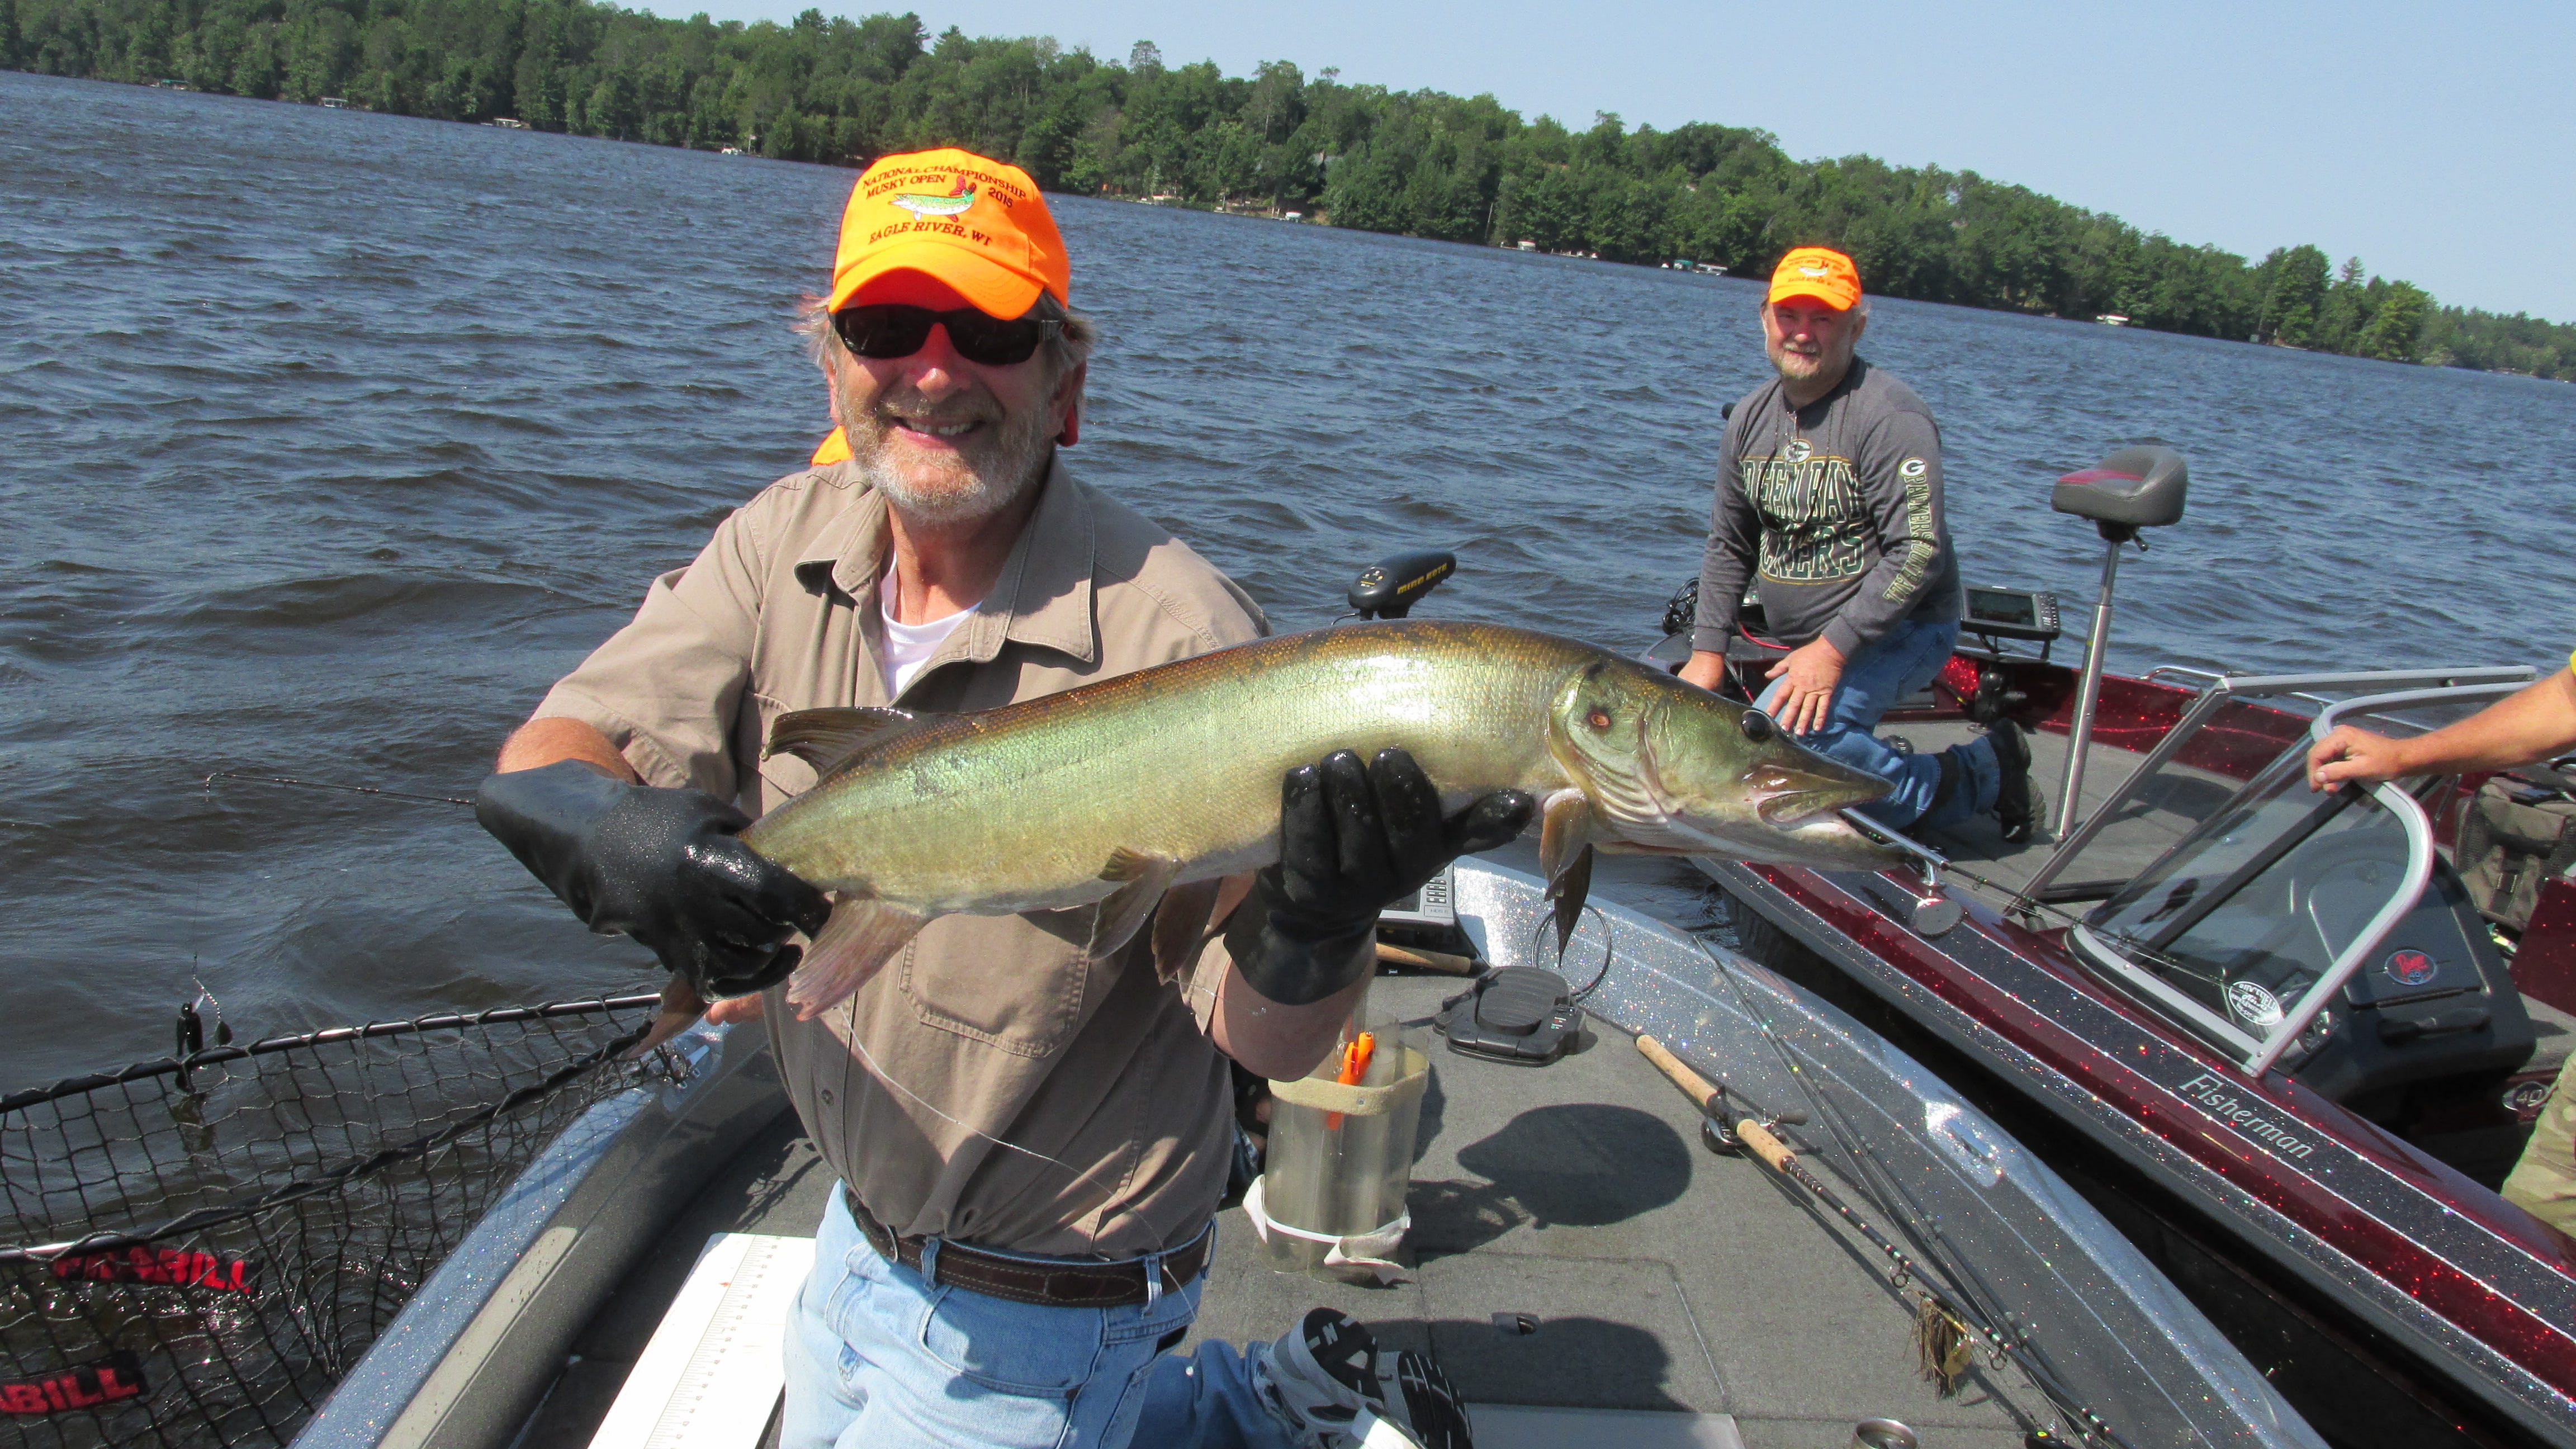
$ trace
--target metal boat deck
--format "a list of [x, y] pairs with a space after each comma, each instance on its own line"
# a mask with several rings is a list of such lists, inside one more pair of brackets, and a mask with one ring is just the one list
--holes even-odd
[[[1935, 1444], [2006, 1449], [2051, 1420], [2044, 1402], [2012, 1403], [2011, 1372], [1981, 1368], [1946, 1402], [1918, 1373], [1911, 1306], [1890, 1283], [1879, 1252], [1751, 1157], [1720, 1157], [1701, 1143], [1698, 1110], [1635, 1051], [1629, 1035], [1595, 1022], [1582, 1049], [1549, 1068], [1526, 1068], [1455, 1056], [1434, 1039], [1412, 1202], [1412, 1281], [1384, 1288], [1338, 1284], [1271, 1269], [1239, 1207], [1227, 1208], [1191, 1344], [1208, 1337], [1240, 1342], [1275, 1338], [1315, 1304], [1335, 1305], [1368, 1323], [1386, 1345], [1430, 1350], [1476, 1408], [1483, 1446], [1575, 1442], [1842, 1449], [1860, 1418], [1895, 1417]], [[832, 1181], [791, 1115], [760, 1129], [689, 1206], [577, 1337], [562, 1373], [521, 1442], [527, 1445], [586, 1445], [709, 1236], [728, 1231], [811, 1237]], [[1446, 977], [1383, 977], [1372, 1004], [1420, 1029], [1459, 983]], [[1575, 1420], [1491, 1412], [1497, 1405], [1644, 1413]], [[1501, 1332], [1495, 1316], [1535, 1319], [1536, 1333]]]

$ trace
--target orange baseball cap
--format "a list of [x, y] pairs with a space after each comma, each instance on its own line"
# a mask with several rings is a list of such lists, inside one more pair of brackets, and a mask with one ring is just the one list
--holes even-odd
[[1855, 264], [1848, 255], [1823, 247], [1799, 247], [1788, 251], [1778, 264], [1769, 285], [1766, 302], [1775, 303], [1791, 297], [1811, 297], [1838, 311], [1848, 311], [1863, 295]]
[[1043, 290], [1069, 307], [1069, 264], [1060, 235], [1035, 182], [1022, 169], [956, 148], [880, 157], [854, 185], [842, 221], [828, 306], [836, 311], [857, 301], [913, 301], [943, 288], [997, 319], [1025, 315]]

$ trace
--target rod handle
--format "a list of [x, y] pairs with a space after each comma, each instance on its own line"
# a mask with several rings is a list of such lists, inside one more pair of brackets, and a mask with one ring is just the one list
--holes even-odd
[[1382, 964], [1393, 964], [1441, 973], [1465, 976], [1475, 975], [1482, 969], [1480, 963], [1471, 957], [1444, 952], [1396, 946], [1382, 941], [1376, 944], [1376, 960]]
[[1705, 1112], [1713, 1111], [1720, 1096], [1719, 1089], [1697, 1073], [1651, 1036], [1641, 1035], [1636, 1038], [1637, 1049], [1655, 1065]]
[[1735, 1136], [1766, 1163], [1784, 1174], [1788, 1174], [1796, 1164], [1795, 1153], [1770, 1131], [1748, 1116], [1735, 1124], [1733, 1129]]

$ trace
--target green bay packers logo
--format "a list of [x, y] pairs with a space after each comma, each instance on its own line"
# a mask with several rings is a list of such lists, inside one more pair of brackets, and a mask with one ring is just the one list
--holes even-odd
[[972, 207], [977, 199], [976, 189], [969, 180], [960, 176], [948, 194], [897, 193], [891, 199], [892, 204], [924, 217], [943, 217], [959, 215]]
[[1792, 440], [1783, 451], [1782, 456], [1787, 462], [1793, 465], [1804, 464], [1812, 455], [1812, 446], [1807, 439], [1800, 437]]
[[1924, 458], [1905, 458], [1898, 471], [1902, 479], [1914, 480], [1924, 478], [1928, 471], [1928, 464]]

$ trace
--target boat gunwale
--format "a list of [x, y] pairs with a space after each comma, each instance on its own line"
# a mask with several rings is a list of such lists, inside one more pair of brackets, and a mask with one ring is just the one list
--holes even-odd
[[[2440, 1160], [2274, 1070], [2256, 1082], [2235, 1063], [2115, 994], [2053, 934], [2026, 929], [1970, 898], [1963, 924], [1934, 941], [1919, 937], [1868, 890], [1872, 875], [1703, 859], [1703, 869], [1778, 926], [1905, 1011], [1928, 998], [1939, 1010], [1917, 1016], [1938, 1035], [2022, 1087], [2116, 1156], [2149, 1174], [2219, 1221], [2240, 1223], [2246, 1241], [2417, 1353], [2480, 1367], [2456, 1379], [2514, 1419], [2566, 1443], [2576, 1403], [2576, 1246]], [[2182, 1057], [2233, 1091], [2257, 1095], [2346, 1154], [2353, 1168], [2411, 1199], [2421, 1226], [2403, 1229], [2390, 1219], [2409, 1215], [2292, 1165], [2182, 1093], [2180, 1085], [2157, 1081], [2127, 1057], [2158, 1050]], [[2427, 1243], [2455, 1238], [2466, 1225], [2502, 1260], [2481, 1273]], [[2366, 1263], [2328, 1235], [2357, 1214], [2390, 1270]], [[2085, 1011], [2104, 1012], [2125, 1037], [2102, 1046], [2064, 1018]], [[2376, 1290], [2335, 1277], [2337, 1260]], [[2248, 1150], [2236, 1153], [2210, 1127], [2223, 1128]], [[1973, 941], [1975, 954], [1999, 959], [1973, 964], [1959, 950]], [[2449, 1333], [2426, 1331], [2428, 1308]], [[2171, 1156], [2140, 1152], [2148, 1140]], [[2431, 1287], [2410, 1293], [2400, 1279]]]

